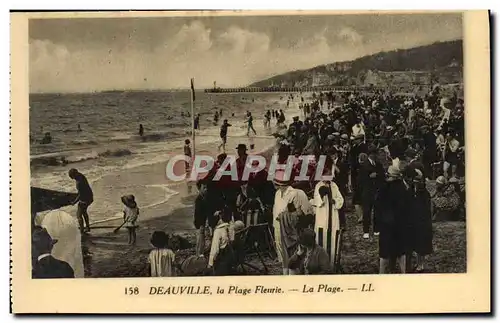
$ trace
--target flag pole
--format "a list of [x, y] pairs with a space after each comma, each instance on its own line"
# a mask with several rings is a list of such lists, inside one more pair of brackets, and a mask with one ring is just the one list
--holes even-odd
[[196, 149], [195, 138], [195, 122], [194, 103], [195, 98], [194, 87], [194, 78], [191, 78], [191, 107], [192, 135], [192, 159], [191, 164], [192, 164]]

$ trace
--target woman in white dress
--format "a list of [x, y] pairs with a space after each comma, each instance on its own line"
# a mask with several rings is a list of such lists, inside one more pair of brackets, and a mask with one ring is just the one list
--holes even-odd
[[51, 237], [58, 240], [58, 243], [54, 245], [52, 252], [52, 256], [57, 259], [67, 262], [73, 269], [75, 278], [84, 278], [84, 268], [81, 244], [81, 236], [77, 220], [69, 214], [61, 210], [53, 210], [46, 214], [41, 221], [41, 226], [45, 228]]
[[315, 207], [315, 224], [314, 229], [316, 233], [316, 242], [325, 249], [330, 258], [331, 265], [334, 265], [338, 251], [338, 239], [340, 239], [340, 223], [338, 210], [343, 206], [344, 200], [337, 185], [332, 181], [326, 181], [322, 180], [315, 185], [314, 196], [310, 203]]

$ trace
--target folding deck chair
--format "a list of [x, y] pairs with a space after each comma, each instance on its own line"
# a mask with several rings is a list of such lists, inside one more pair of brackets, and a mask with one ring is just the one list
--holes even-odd
[[[255, 226], [249, 226], [235, 233], [235, 239], [232, 245], [235, 256], [235, 268], [240, 268], [244, 273], [248, 273], [245, 267], [250, 268], [260, 273], [266, 274], [268, 273], [268, 269], [263, 259], [259, 245], [258, 241], [251, 241], [254, 239], [249, 239], [249, 233], [252, 227], [257, 227]], [[263, 268], [259, 268], [256, 266], [248, 262], [247, 257], [256, 254]]]

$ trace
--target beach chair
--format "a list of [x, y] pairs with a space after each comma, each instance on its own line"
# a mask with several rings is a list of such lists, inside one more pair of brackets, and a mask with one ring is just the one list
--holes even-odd
[[[248, 236], [251, 226], [243, 229], [235, 233], [235, 239], [232, 244], [233, 249], [235, 257], [234, 262], [235, 260], [234, 268], [236, 269], [240, 268], [246, 275], [247, 272], [247, 268], [251, 268], [261, 274], [268, 274], [268, 269], [264, 261], [260, 251], [258, 243], [252, 243]], [[248, 262], [248, 258], [253, 255], [257, 255], [257, 257], [262, 266], [262, 269]]]
[[277, 256], [273, 235], [270, 227], [268, 222], [265, 222], [248, 226], [247, 231], [248, 230], [246, 239], [245, 244], [247, 247], [247, 255], [256, 255], [259, 253], [267, 256], [271, 259], [275, 259]]

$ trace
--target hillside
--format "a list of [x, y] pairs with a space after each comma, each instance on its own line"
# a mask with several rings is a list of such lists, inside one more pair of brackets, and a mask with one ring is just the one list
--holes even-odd
[[354, 85], [359, 86], [385, 86], [397, 83], [398, 86], [413, 85], [426, 85], [432, 82], [447, 83], [462, 83], [463, 55], [463, 40], [453, 40], [455, 41], [440, 42], [429, 45], [408, 49], [383, 52], [349, 61], [317, 66], [311, 69], [294, 71], [279, 75], [251, 84], [250, 87], [309, 87], [335, 85], [340, 86]]

